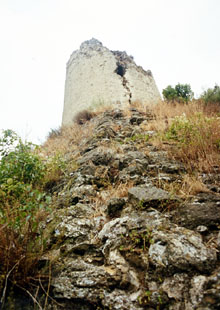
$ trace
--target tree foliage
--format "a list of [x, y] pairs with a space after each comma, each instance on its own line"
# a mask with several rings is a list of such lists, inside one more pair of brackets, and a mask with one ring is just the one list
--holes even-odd
[[203, 92], [200, 98], [201, 99], [206, 103], [204, 104], [220, 104], [220, 88], [217, 84], [213, 87], [215, 88], [210, 88]]
[[194, 94], [193, 93], [189, 84], [180, 84], [180, 83], [173, 87], [170, 85], [167, 86], [162, 92], [164, 99], [168, 101], [172, 101], [187, 102], [192, 99]]

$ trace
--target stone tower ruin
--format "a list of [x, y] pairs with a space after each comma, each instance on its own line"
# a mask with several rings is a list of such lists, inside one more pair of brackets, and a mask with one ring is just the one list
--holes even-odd
[[108, 105], [119, 105], [124, 106], [136, 101], [146, 104], [156, 104], [161, 98], [153, 77], [151, 71], [146, 71], [141, 67], [136, 65], [132, 56], [128, 56], [126, 52], [112, 51], [102, 45], [103, 44], [94, 38], [81, 44], [80, 49], [73, 52], [67, 64], [64, 103], [62, 125], [70, 125], [73, 121], [75, 115], [82, 110], [91, 108], [101, 103]]

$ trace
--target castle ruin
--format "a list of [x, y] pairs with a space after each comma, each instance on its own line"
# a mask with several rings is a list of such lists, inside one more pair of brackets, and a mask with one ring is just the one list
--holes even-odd
[[91, 108], [100, 103], [108, 105], [111, 104], [124, 106], [136, 101], [146, 104], [156, 104], [161, 98], [153, 77], [150, 70], [146, 71], [141, 67], [136, 65], [132, 57], [128, 56], [126, 52], [112, 51], [102, 45], [103, 44], [94, 38], [81, 44], [80, 49], [73, 52], [67, 64], [63, 116], [62, 121], [62, 125], [70, 125], [73, 121], [75, 115], [81, 110]]

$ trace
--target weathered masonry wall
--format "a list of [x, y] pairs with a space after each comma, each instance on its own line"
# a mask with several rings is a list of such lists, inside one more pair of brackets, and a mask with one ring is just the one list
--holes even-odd
[[136, 65], [132, 57], [129, 57], [125, 52], [111, 51], [102, 45], [102, 43], [95, 39], [91, 39], [82, 43], [79, 50], [73, 52], [67, 64], [64, 104], [62, 125], [70, 125], [73, 121], [74, 115], [81, 110], [90, 108], [99, 104], [125, 105], [135, 101], [140, 101], [144, 104], [150, 104], [157, 103], [160, 99], [160, 95], [152, 75], [150, 71], [145, 71]]

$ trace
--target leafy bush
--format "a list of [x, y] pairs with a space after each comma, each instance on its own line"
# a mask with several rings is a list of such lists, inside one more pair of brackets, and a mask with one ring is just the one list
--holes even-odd
[[[39, 157], [32, 152], [34, 146], [30, 143], [23, 143], [20, 138], [18, 138], [14, 132], [4, 131], [3, 139], [0, 140], [0, 154], [2, 157], [0, 165], [0, 184], [7, 182], [10, 178], [12, 183], [28, 183], [34, 185], [40, 182], [44, 176], [45, 172], [45, 166], [42, 162]], [[12, 145], [15, 144], [15, 146]]]
[[200, 98], [201, 99], [206, 103], [204, 104], [220, 104], [220, 87], [217, 85], [215, 85], [213, 89], [211, 88], [210, 88], [203, 92], [203, 93]]
[[163, 89], [162, 93], [164, 97], [165, 100], [172, 101], [187, 102], [193, 98], [193, 93], [189, 84], [182, 84], [178, 83], [174, 88], [170, 85], [166, 87], [168, 88]]
[[23, 143], [21, 139], [11, 130], [5, 130], [0, 141], [0, 239], [0, 255], [1, 259], [0, 272], [0, 288], [6, 288], [8, 281], [13, 284], [20, 286], [24, 286], [34, 274], [36, 265], [39, 259], [44, 247], [43, 233], [41, 223], [49, 209], [51, 198], [42, 190], [42, 186], [46, 171], [46, 165], [36, 153], [34, 145], [30, 143]]

